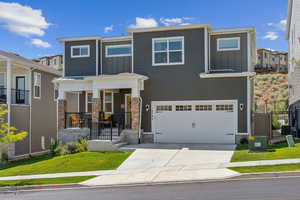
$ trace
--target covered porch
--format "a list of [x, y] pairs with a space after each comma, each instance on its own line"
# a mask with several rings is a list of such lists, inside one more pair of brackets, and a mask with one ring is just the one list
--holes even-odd
[[105, 75], [93, 77], [61, 78], [54, 81], [57, 85], [58, 91], [58, 129], [60, 134], [66, 130], [75, 130], [79, 131], [88, 130], [88, 136], [90, 139], [111, 140], [119, 136], [124, 129], [135, 131], [136, 136], [140, 136], [141, 104], [140, 91], [144, 89], [144, 80], [147, 80], [147, 77], [132, 73], [122, 73], [115, 75]]

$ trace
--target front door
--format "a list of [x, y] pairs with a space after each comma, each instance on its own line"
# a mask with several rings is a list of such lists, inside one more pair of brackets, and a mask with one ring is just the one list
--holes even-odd
[[125, 94], [125, 126], [126, 128], [130, 128], [131, 122], [131, 94]]
[[25, 98], [26, 94], [24, 93], [26, 93], [25, 88], [25, 76], [17, 76], [16, 79], [16, 93], [15, 91], [16, 97], [16, 104], [25, 104]]

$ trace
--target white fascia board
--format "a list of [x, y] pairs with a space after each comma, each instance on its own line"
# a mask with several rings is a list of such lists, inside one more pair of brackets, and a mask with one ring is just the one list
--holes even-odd
[[255, 76], [256, 73], [254, 72], [243, 72], [241, 73], [214, 73], [212, 74], [202, 73], [199, 75], [201, 79], [202, 78], [222, 78], [239, 77], [248, 77]]
[[288, 8], [287, 21], [286, 26], [285, 39], [288, 40], [289, 40], [290, 26], [291, 22], [292, 10], [293, 4], [293, 0], [288, 0]]
[[130, 41], [132, 40], [132, 36], [119, 36], [121, 37], [116, 37], [102, 38], [102, 42], [117, 42], [126, 41]]
[[171, 26], [157, 27], [147, 28], [143, 28], [127, 29], [126, 32], [130, 33], [134, 33], [151, 32], [161, 31], [178, 30], [190, 29], [201, 28], [205, 28], [205, 27], [209, 29], [211, 28], [211, 25], [209, 24], [192, 24], [190, 25], [185, 25]]
[[75, 37], [61, 38], [57, 38], [57, 41], [61, 42], [76, 41], [92, 40], [99, 40], [102, 38], [99, 36], [88, 36], [86, 37]]
[[240, 33], [247, 32], [252, 32], [256, 30], [255, 27], [248, 27], [246, 28], [242, 28], [226, 29], [220, 29], [212, 30], [210, 33], [211, 35], [226, 34]]

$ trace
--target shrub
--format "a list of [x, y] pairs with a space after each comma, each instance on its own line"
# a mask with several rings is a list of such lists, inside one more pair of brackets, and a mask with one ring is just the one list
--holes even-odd
[[71, 142], [73, 143], [69, 143], [68, 142], [67, 147], [68, 152], [72, 154], [77, 153], [76, 151], [76, 147], [77, 147], [75, 142]]
[[62, 156], [70, 153], [68, 150], [66, 145], [63, 145], [62, 144], [58, 145], [58, 147], [56, 149], [56, 155], [58, 155]]
[[56, 140], [51, 140], [50, 145], [49, 149], [50, 147], [50, 154], [53, 156], [58, 155], [57, 149], [59, 146], [59, 142]]
[[86, 139], [80, 139], [76, 144], [76, 151], [75, 149], [76, 153], [82, 152], [86, 152], [88, 149], [88, 140]]
[[240, 144], [245, 145], [243, 144], [248, 144], [248, 138], [246, 137], [244, 137], [240, 139]]
[[2, 152], [1, 155], [1, 161], [5, 163], [8, 162], [8, 154], [6, 152]]

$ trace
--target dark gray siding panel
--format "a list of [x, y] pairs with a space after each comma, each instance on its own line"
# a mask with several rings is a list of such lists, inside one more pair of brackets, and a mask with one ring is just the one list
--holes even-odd
[[[151, 105], [151, 101], [202, 100], [238, 100], [238, 104], [242, 103], [246, 106], [243, 112], [239, 111], [238, 132], [247, 132], [247, 115], [246, 111], [247, 99], [247, 83], [246, 78], [238, 78], [200, 79], [199, 74], [204, 71], [204, 29], [196, 29], [192, 30], [165, 32], [139, 33], [134, 35], [134, 72], [148, 76], [149, 80], [145, 81], [144, 89], [141, 93], [143, 100], [143, 104], [142, 127], [146, 132], [151, 131], [151, 112], [145, 112], [145, 105]], [[185, 44], [185, 65], [167, 66], [152, 66], [152, 38], [161, 37], [170, 37], [173, 36], [184, 36]]]
[[[32, 152], [39, 152], [44, 150], [41, 147], [41, 137], [44, 136], [45, 140], [45, 146], [48, 150], [51, 138], [56, 139], [57, 135], [57, 105], [54, 99], [54, 85], [52, 82], [53, 79], [58, 77], [57, 76], [44, 72], [36, 71], [41, 73], [41, 98], [39, 99], [32, 98], [32, 114], [31, 118], [32, 118], [31, 122], [32, 132]], [[33, 86], [33, 81], [32, 84]]]
[[131, 56], [117, 57], [106, 57], [106, 46], [112, 45], [116, 45], [131, 44], [130, 42], [108, 42], [110, 43], [104, 42], [106, 43], [102, 43], [102, 66], [103, 74], [116, 74], [124, 72], [131, 72], [132, 64], [131, 66], [132, 60]]
[[[65, 45], [65, 76], [95, 76], [96, 74], [96, 41], [94, 40], [90, 40], [88, 41], [78, 41], [66, 42]], [[76, 58], [71, 58], [71, 46], [76, 46], [79, 45], [90, 45], [90, 57]]]
[[87, 93], [83, 92], [81, 94], [80, 92], [79, 101], [79, 105], [80, 103], [79, 108], [79, 112], [86, 112], [86, 102], [85, 104], [86, 98], [86, 94]]
[[24, 155], [29, 153], [30, 149], [29, 139], [30, 119], [30, 107], [28, 106], [22, 106], [15, 105], [11, 106], [11, 122], [12, 126], [16, 127], [19, 131], [26, 131], [28, 132], [28, 136], [23, 140], [15, 143], [15, 156]]
[[[231, 69], [235, 72], [243, 72], [248, 71], [247, 58], [247, 33], [239, 33], [237, 34], [228, 34], [216, 35], [212, 35], [210, 41], [210, 52], [211, 50], [210, 59], [210, 69], [214, 70], [227, 69]], [[217, 51], [217, 39], [220, 38], [230, 38], [232, 37], [240, 37], [240, 50], [236, 51]]]

